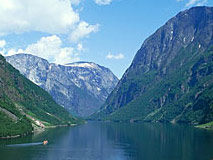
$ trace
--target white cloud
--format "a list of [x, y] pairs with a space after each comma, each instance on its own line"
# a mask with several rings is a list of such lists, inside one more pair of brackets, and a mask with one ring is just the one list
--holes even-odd
[[0, 48], [4, 48], [5, 44], [6, 46], [6, 41], [4, 40], [0, 40]]
[[71, 0], [71, 4], [78, 5], [80, 4], [81, 0]]
[[121, 53], [117, 54], [113, 54], [109, 53], [106, 57], [108, 59], [123, 59], [124, 57], [125, 56]]
[[81, 20], [78, 11], [73, 9], [72, 5], [78, 5], [82, 0], [0, 0], [0, 35], [5, 35], [13, 33], [20, 33], [34, 31], [52, 34], [63, 34], [69, 37], [71, 37], [76, 41], [83, 38], [88, 36], [91, 32], [97, 31], [98, 25], [91, 25]]
[[198, 3], [197, 2], [197, 6], [202, 6], [206, 4], [207, 4], [208, 1], [206, 0], [204, 0], [202, 1]]
[[79, 14], [73, 10], [70, 0], [10, 0], [4, 1], [6, 0], [0, 0], [0, 4], [5, 4], [0, 6], [0, 33], [6, 34], [11, 33], [17, 32], [15, 33], [30, 31], [37, 31], [55, 34], [58, 33], [66, 33], [70, 31], [76, 23], [80, 21]]
[[38, 41], [37, 42], [30, 45], [25, 49], [17, 49], [19, 50], [12, 49], [8, 51], [7, 56], [10, 55], [12, 55], [20, 53], [26, 53], [38, 56], [48, 60], [48, 61], [60, 64], [64, 64], [69, 63], [75, 61], [80, 61], [79, 54], [73, 47], [62, 47], [62, 41], [58, 36], [54, 35], [53, 36], [43, 37]]
[[83, 45], [80, 43], [77, 45], [77, 50], [80, 51], [84, 51]]
[[[204, 5], [209, 1], [205, 0], [187, 0], [189, 1], [185, 4], [185, 7], [200, 6]], [[175, 0], [178, 2], [185, 1], [183, 0]]]
[[108, 5], [113, 1], [111, 0], [95, 0], [95, 3], [99, 5]]
[[70, 41], [73, 42], [77, 42], [81, 39], [85, 37], [88, 37], [89, 34], [95, 32], [97, 32], [99, 29], [99, 25], [95, 24], [97, 25], [89, 25], [87, 22], [83, 21], [81, 22], [80, 22], [76, 29], [71, 33], [70, 37]]
[[189, 0], [186, 4], [185, 6], [188, 7], [194, 5], [201, 0]]
[[[17, 50], [13, 49], [11, 49], [5, 54], [6, 53], [2, 54], [5, 56], [9, 56], [14, 55], [20, 53], [24, 53], [25, 52], [21, 49]], [[22, 51], [23, 51], [24, 52], [22, 52]]]

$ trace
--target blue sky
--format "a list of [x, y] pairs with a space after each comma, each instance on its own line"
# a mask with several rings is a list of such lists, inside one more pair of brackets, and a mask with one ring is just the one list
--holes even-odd
[[0, 6], [0, 53], [4, 55], [11, 55], [21, 53], [30, 53], [46, 59], [52, 62], [62, 64], [78, 61], [91, 61], [109, 68], [120, 78], [130, 64], [137, 51], [141, 46], [144, 40], [153, 33], [168, 20], [179, 12], [194, 6], [201, 5], [213, 6], [213, 1], [207, 0], [161, 0], [163, 1], [151, 0], [144, 1], [142, 0], [36, 0], [0, 0], [0, 4], [5, 4]]

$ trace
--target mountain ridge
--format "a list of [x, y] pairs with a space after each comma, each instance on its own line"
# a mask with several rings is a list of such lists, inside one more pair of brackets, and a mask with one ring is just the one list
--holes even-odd
[[19, 73], [19, 71], [17, 70], [8, 63], [6, 61], [4, 57], [0, 55], [0, 101], [0, 138], [5, 137], [16, 137], [25, 135], [30, 134], [38, 128], [45, 128], [50, 126], [61, 125], [74, 125], [82, 122], [81, 120], [76, 118], [72, 116], [63, 108], [56, 103], [48, 93], [36, 85]]
[[[196, 124], [212, 121], [211, 96], [211, 88], [212, 84], [210, 80], [212, 75], [212, 64], [211, 60], [212, 54], [213, 36], [213, 7], [194, 7], [190, 9], [179, 13], [168, 21], [153, 34], [145, 40], [141, 47], [135, 56], [132, 63], [107, 99], [101, 110], [90, 118], [99, 119], [106, 119], [120, 121], [133, 121], [137, 120], [150, 121], [155, 121], [180, 122]], [[203, 103], [210, 104], [197, 109], [194, 107], [201, 103], [202, 99], [204, 99]], [[195, 95], [200, 94], [200, 97]]]
[[76, 114], [83, 117], [91, 114], [98, 110], [104, 101], [115, 86], [118, 80], [117, 78], [109, 69], [94, 63], [95, 62], [76, 62], [63, 65], [51, 63], [44, 59], [33, 55], [27, 54], [17, 54], [15, 55], [6, 57], [7, 61], [13, 65], [17, 69], [26, 77], [50, 93], [54, 99], [57, 103], [63, 106], [67, 109], [72, 113]]

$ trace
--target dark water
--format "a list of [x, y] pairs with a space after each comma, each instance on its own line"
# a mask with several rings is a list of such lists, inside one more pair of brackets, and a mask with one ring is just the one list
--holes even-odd
[[[90, 122], [87, 124], [69, 128], [68, 127], [52, 129], [39, 135], [10, 140], [0, 140], [0, 159], [3, 160], [211, 160], [213, 157], [213, 132], [195, 128], [188, 126], [165, 124], [139, 123], [112, 123]], [[13, 146], [6, 146], [12, 144], [39, 143], [45, 139], [48, 139], [49, 142], [47, 146], [41, 145]]]

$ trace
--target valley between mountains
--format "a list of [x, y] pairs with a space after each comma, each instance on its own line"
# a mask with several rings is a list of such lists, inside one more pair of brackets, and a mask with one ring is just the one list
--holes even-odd
[[183, 123], [196, 125], [206, 123], [213, 121], [213, 7], [195, 7], [181, 12], [167, 22], [152, 35], [146, 39], [136, 54], [132, 63], [123, 76], [116, 87], [108, 97], [101, 110], [91, 116], [91, 119], [121, 121], [139, 121], [160, 122]]
[[22, 73], [26, 78], [27, 78], [48, 92], [53, 98], [57, 103], [65, 108], [71, 113], [77, 116], [86, 117], [92, 114], [100, 109], [107, 97], [115, 87], [118, 81], [117, 77], [107, 68], [91, 62], [79, 62], [61, 65], [50, 63], [46, 60], [39, 57], [28, 54], [18, 54], [12, 56], [6, 57], [6, 60]]
[[194, 125], [202, 125], [203, 128], [213, 128], [212, 121], [213, 123], [213, 7], [208, 7], [200, 6], [188, 9], [179, 13], [168, 21], [153, 34], [145, 40], [141, 47], [136, 54], [130, 66], [126, 71], [120, 80], [107, 68], [92, 62], [78, 62], [62, 65], [51, 63], [44, 59], [30, 54], [24, 53], [4, 57], [0, 55], [0, 137], [6, 137], [21, 136], [30, 134], [39, 128], [44, 128], [61, 125], [68, 125], [70, 126], [84, 123], [83, 118], [94, 120], [124, 122], [156, 122], [179, 123]]

